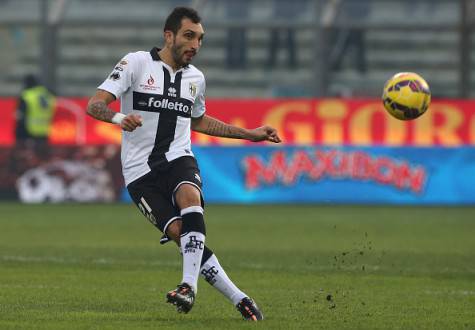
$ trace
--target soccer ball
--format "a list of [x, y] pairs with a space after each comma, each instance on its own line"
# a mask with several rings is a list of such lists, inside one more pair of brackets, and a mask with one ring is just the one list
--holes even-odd
[[429, 87], [426, 81], [419, 74], [408, 72], [403, 72], [395, 75], [388, 80], [384, 87], [382, 99], [384, 107], [393, 117], [402, 120], [411, 120], [419, 117], [428, 109], [431, 99], [431, 95]]

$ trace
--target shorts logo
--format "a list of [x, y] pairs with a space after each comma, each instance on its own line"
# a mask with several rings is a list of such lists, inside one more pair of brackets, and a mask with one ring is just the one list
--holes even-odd
[[208, 269], [203, 269], [201, 272], [201, 273], [205, 278], [206, 281], [212, 285], [217, 282], [216, 276], [219, 272], [216, 268], [215, 270], [215, 266], [212, 266]]
[[138, 205], [139, 209], [143, 214], [152, 224], [156, 226], [157, 224], [157, 220], [153, 214], [152, 213], [152, 209], [143, 197], [141, 197], [140, 202], [136, 205]]
[[194, 175], [197, 180], [201, 183], [201, 179], [199, 175], [196, 173]]
[[196, 251], [196, 249], [203, 250], [204, 246], [204, 242], [200, 240], [196, 239], [196, 236], [190, 236], [189, 241], [185, 245], [183, 253], [195, 253]]

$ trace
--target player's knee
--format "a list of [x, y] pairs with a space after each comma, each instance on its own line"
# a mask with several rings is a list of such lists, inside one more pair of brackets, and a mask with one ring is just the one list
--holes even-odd
[[167, 227], [167, 228], [166, 232], [167, 236], [171, 238], [173, 240], [178, 244], [180, 244], [180, 237], [182, 226], [182, 222], [181, 220], [177, 220], [173, 222]]
[[201, 206], [201, 195], [199, 189], [193, 185], [189, 184], [183, 184], [179, 186], [179, 187], [175, 195], [175, 199], [176, 203], [180, 209], [186, 208], [192, 206]]

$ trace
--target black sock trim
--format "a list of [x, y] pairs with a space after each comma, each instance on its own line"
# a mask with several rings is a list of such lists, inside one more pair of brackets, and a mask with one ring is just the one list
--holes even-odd
[[213, 255], [213, 251], [210, 249], [205, 245], [203, 252], [202, 259], [201, 258], [201, 263], [200, 267], [202, 267], [206, 261], [208, 261], [211, 256]]
[[206, 231], [205, 226], [203, 214], [196, 212], [191, 212], [186, 214], [182, 215], [182, 225], [181, 236], [190, 232], [198, 232], [204, 234], [202, 235], [206, 235]]

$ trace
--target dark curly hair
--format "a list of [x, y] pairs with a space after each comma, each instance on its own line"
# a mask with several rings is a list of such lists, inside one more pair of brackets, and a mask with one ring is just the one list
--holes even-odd
[[164, 31], [172, 31], [175, 35], [181, 27], [181, 22], [183, 18], [187, 18], [191, 20], [195, 24], [201, 22], [201, 18], [196, 10], [192, 8], [186, 7], [176, 7], [169, 15], [166, 20], [164, 27]]

